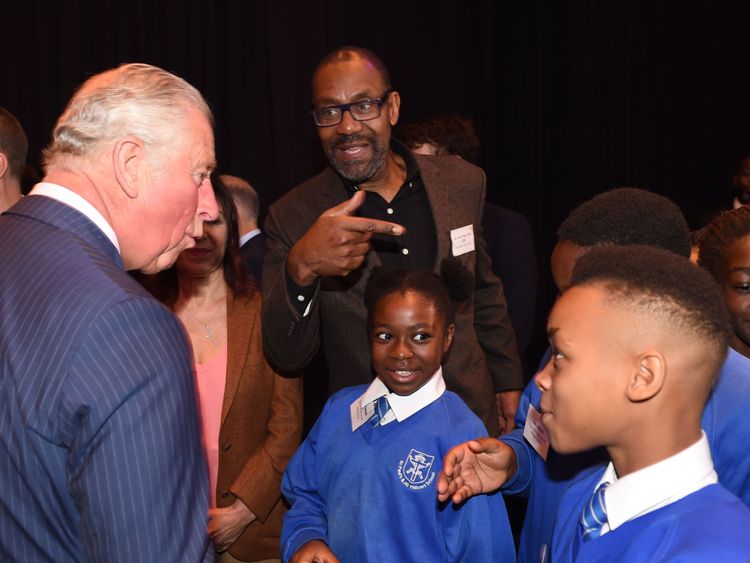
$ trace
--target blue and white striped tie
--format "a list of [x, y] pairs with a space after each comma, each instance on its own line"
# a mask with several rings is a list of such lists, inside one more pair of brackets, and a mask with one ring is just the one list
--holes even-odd
[[605, 490], [611, 484], [604, 481], [596, 490], [594, 494], [583, 510], [579, 520], [582, 530], [583, 540], [586, 541], [597, 538], [601, 535], [602, 529], [607, 520], [607, 514], [605, 502]]
[[374, 403], [374, 413], [369, 420], [370, 424], [374, 427], [376, 427], [381, 424], [383, 417], [390, 411], [390, 407], [386, 396], [380, 396]]

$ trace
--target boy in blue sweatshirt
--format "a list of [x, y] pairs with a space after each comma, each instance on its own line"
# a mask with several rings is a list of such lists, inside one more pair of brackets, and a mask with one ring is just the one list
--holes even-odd
[[[430, 272], [380, 271], [369, 280], [366, 297], [370, 325], [372, 362], [377, 377], [372, 384], [347, 388], [331, 397], [311, 432], [287, 466], [281, 488], [291, 507], [285, 516], [282, 534], [282, 557], [291, 562], [446, 561], [486, 562], [514, 560], [515, 550], [501, 494], [474, 498], [461, 507], [437, 502], [435, 488], [443, 457], [450, 448], [477, 435], [486, 435], [483, 425], [457, 395], [446, 390], [441, 368], [442, 356], [448, 352], [455, 329], [452, 322], [454, 305], [451, 296], [440, 278]], [[473, 286], [467, 272], [454, 263], [442, 271], [456, 301], [466, 301]]]
[[[638, 245], [625, 247], [607, 246], [591, 249], [577, 260], [570, 287], [560, 298], [550, 314], [548, 329], [552, 350], [551, 360], [536, 377], [541, 396], [542, 419], [555, 451], [566, 455], [604, 446], [611, 462], [590, 466], [567, 482], [555, 515], [551, 551], [538, 554], [553, 561], [707, 561], [747, 561], [750, 556], [750, 510], [717, 482], [706, 435], [701, 431], [701, 415], [716, 374], [725, 358], [729, 332], [726, 313], [719, 290], [707, 274], [674, 253]], [[504, 480], [501, 443], [485, 439], [457, 447], [446, 458], [438, 489], [440, 498], [459, 502], [478, 492], [491, 490]]]
[[[619, 188], [602, 193], [584, 203], [569, 215], [558, 230], [558, 242], [552, 254], [552, 273], [559, 290], [563, 292], [569, 285], [576, 260], [592, 248], [601, 245], [624, 245], [641, 244], [662, 248], [686, 257], [690, 255], [690, 232], [680, 208], [663, 196], [637, 188]], [[570, 478], [582, 470], [608, 458], [603, 448], [572, 455], [562, 455], [550, 448], [545, 462], [524, 437], [530, 405], [538, 410], [541, 392], [532, 380], [523, 392], [516, 417], [517, 429], [499, 439], [512, 448], [505, 456], [512, 471], [501, 489], [504, 494], [527, 496], [529, 502], [518, 549], [518, 562], [536, 561], [551, 545], [554, 520], [558, 510], [561, 496]], [[703, 413], [702, 427], [706, 433], [720, 483], [750, 506], [750, 460], [745, 445], [750, 437], [750, 420], [746, 415], [750, 406], [750, 360], [730, 348]], [[540, 367], [544, 367], [549, 359], [547, 354]]]

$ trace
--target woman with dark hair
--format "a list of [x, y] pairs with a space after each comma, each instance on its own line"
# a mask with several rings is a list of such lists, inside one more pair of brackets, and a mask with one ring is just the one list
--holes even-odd
[[284, 508], [280, 492], [281, 477], [287, 462], [299, 444], [302, 426], [302, 384], [299, 378], [282, 377], [269, 366], [263, 355], [261, 328], [261, 298], [242, 268], [238, 250], [238, 222], [236, 210], [228, 190], [217, 176], [212, 176], [212, 183], [221, 214], [217, 220], [205, 223], [205, 232], [194, 248], [183, 251], [173, 268], [158, 278], [154, 293], [173, 309], [184, 325], [193, 347], [197, 387], [203, 421], [203, 431], [213, 494], [208, 529], [219, 555], [218, 561], [258, 561], [279, 558], [279, 539]]

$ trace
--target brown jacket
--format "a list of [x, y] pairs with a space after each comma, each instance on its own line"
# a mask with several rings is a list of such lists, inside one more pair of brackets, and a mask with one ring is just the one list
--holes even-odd
[[280, 490], [281, 477], [288, 461], [300, 443], [302, 428], [302, 378], [287, 378], [275, 372], [268, 364], [263, 353], [261, 331], [261, 300], [259, 293], [250, 298], [228, 298], [228, 349], [227, 374], [219, 442], [219, 468], [217, 484], [217, 507], [232, 505], [237, 497], [257, 516], [228, 551], [237, 559], [249, 561], [280, 557], [279, 544], [284, 507]]
[[[284, 267], [289, 251], [323, 211], [341, 203], [350, 197], [340, 178], [329, 166], [319, 175], [292, 190], [271, 206], [264, 226], [269, 242], [263, 269], [264, 312], [263, 319], [266, 350], [270, 361], [284, 370], [299, 369], [311, 361], [322, 341], [330, 374], [328, 391], [333, 392], [345, 386], [371, 382], [372, 374], [364, 297], [364, 288], [370, 273], [381, 262], [375, 252], [368, 253], [365, 263], [346, 277], [323, 277], [316, 284], [316, 291], [309, 314], [302, 317], [291, 303], [295, 296], [288, 295]], [[443, 364], [445, 381], [449, 390], [456, 392], [483, 421], [492, 435], [499, 433], [494, 392], [523, 388], [523, 378], [500, 280], [492, 273], [481, 230], [485, 191], [485, 176], [482, 170], [454, 156], [431, 157], [415, 155], [423, 180], [435, 225], [437, 253], [434, 270], [439, 273], [441, 260], [452, 255], [451, 230], [473, 224], [476, 237], [476, 250], [460, 255], [459, 259], [475, 277], [475, 291], [469, 302], [461, 304], [456, 313], [456, 331], [452, 347]]]

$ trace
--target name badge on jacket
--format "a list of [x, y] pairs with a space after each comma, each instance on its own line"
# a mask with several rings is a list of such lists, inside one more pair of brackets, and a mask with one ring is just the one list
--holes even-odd
[[466, 226], [451, 230], [452, 252], [455, 257], [475, 250], [475, 244], [473, 228], [473, 223]]

